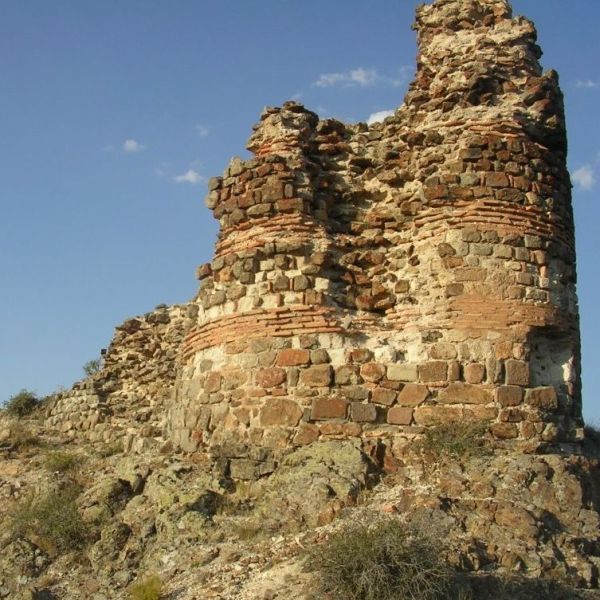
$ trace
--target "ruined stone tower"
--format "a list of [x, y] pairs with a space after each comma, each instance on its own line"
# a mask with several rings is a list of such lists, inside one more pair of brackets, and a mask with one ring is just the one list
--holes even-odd
[[319, 117], [296, 102], [265, 110], [249, 141], [250, 160], [233, 159], [222, 177], [210, 180], [207, 202], [221, 226], [213, 260], [199, 268], [200, 292], [188, 305], [160, 309], [119, 327], [100, 373], [58, 398], [50, 409], [50, 423], [72, 432], [85, 431], [93, 441], [125, 438], [127, 448], [166, 438], [186, 452], [209, 451], [240, 476], [254, 477], [270, 469], [280, 451], [324, 439], [352, 437], [393, 457], [427, 427], [450, 420], [483, 420], [495, 437], [528, 450], [576, 451], [582, 435], [574, 238], [562, 97], [555, 72], [542, 73], [534, 25], [523, 17], [513, 18], [506, 0], [439, 0], [418, 8], [416, 26], [419, 49], [416, 74], [402, 106], [382, 123], [350, 125]]
[[418, 10], [416, 26], [419, 48], [416, 76], [402, 106], [381, 125], [350, 125], [318, 116], [295, 102], [265, 110], [249, 141], [252, 160], [233, 159], [222, 177], [210, 180], [207, 203], [221, 227], [213, 261], [201, 267], [197, 319], [184, 341], [168, 428], [175, 443], [190, 452], [207, 446], [233, 460], [259, 454], [242, 448], [280, 449], [331, 437], [352, 436], [400, 446], [422, 428], [447, 420], [485, 420], [497, 438], [564, 447], [579, 440], [581, 423], [578, 320], [575, 287], [575, 252], [562, 97], [555, 72], [542, 73], [534, 25], [524, 18], [513, 18], [505, 0], [439, 0]]
[[[560, 576], [580, 586], [598, 587], [600, 563], [600, 516], [599, 447], [583, 436], [574, 237], [562, 96], [555, 72], [542, 73], [533, 23], [513, 16], [506, 0], [437, 0], [417, 10], [418, 57], [416, 74], [403, 103], [384, 123], [350, 125], [320, 117], [293, 101], [264, 111], [249, 140], [250, 160], [233, 159], [221, 177], [210, 179], [207, 203], [221, 227], [212, 262], [199, 266], [200, 291], [188, 304], [157, 309], [120, 325], [97, 373], [45, 404], [48, 430], [60, 429], [63, 438], [85, 438], [98, 446], [120, 442], [132, 463], [150, 458], [154, 469], [171, 460], [207, 468], [214, 497], [229, 493], [239, 480], [257, 480], [257, 489], [298, 491], [289, 505], [304, 523], [327, 523], [381, 472], [392, 473], [381, 510], [442, 523], [454, 563], [464, 570]], [[418, 443], [444, 431], [451, 444], [459, 436], [455, 421], [476, 423], [487, 432], [465, 457], [426, 451]], [[345, 481], [341, 488], [330, 485], [332, 475]], [[339, 464], [360, 465], [348, 475]], [[290, 487], [289, 472], [303, 475]]]

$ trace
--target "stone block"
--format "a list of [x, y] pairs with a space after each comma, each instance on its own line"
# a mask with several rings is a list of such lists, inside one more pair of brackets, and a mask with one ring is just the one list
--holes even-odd
[[422, 384], [407, 383], [400, 392], [398, 396], [398, 403], [403, 406], [409, 406], [413, 407], [423, 403], [426, 399], [429, 393], [428, 387]]
[[372, 404], [365, 404], [358, 402], [352, 402], [350, 411], [351, 419], [356, 422], [372, 422], [376, 421], [377, 417], [377, 411], [376, 407]]
[[501, 386], [496, 389], [496, 401], [503, 407], [518, 406], [523, 400], [523, 389], [518, 386]]
[[293, 439], [293, 444], [301, 446], [310, 444], [317, 440], [319, 436], [319, 429], [314, 425], [306, 423], [300, 424], [300, 426]]
[[397, 396], [397, 392], [391, 389], [381, 388], [377, 388], [371, 392], [371, 402], [382, 405], [387, 406], [393, 405], [395, 401]]
[[325, 398], [317, 398], [313, 399], [310, 417], [312, 420], [335, 419], [341, 419], [346, 418], [348, 405], [348, 402], [344, 399], [336, 397], [329, 397]]
[[220, 373], [216, 372], [210, 372], [207, 376], [204, 385], [204, 391], [207, 393], [213, 393], [219, 391], [221, 388], [221, 381], [222, 379]]
[[261, 387], [268, 389], [283, 384], [286, 380], [286, 370], [275, 367], [273, 368], [260, 369], [256, 375], [256, 384]]
[[508, 178], [506, 174], [501, 172], [494, 172], [486, 174], [486, 185], [490, 187], [498, 187], [500, 188], [509, 186], [509, 182]]
[[529, 385], [530, 379], [529, 365], [524, 361], [510, 359], [505, 362], [505, 383], [508, 385], [514, 385], [525, 386]]
[[330, 358], [328, 352], [324, 349], [318, 348], [310, 351], [310, 357], [311, 363], [315, 365], [322, 364], [330, 362]]
[[515, 423], [504, 422], [502, 423], [495, 423], [491, 425], [490, 431], [496, 438], [501, 439], [512, 439], [517, 438], [519, 434], [518, 427]]
[[317, 365], [309, 367], [300, 372], [300, 384], [310, 387], [322, 387], [330, 385], [332, 377], [332, 367], [327, 364], [322, 365]]
[[360, 374], [365, 381], [372, 382], [378, 382], [385, 376], [386, 370], [384, 366], [376, 363], [370, 362], [361, 365], [360, 370]]
[[464, 412], [462, 408], [456, 406], [422, 405], [416, 408], [415, 408], [413, 413], [416, 424], [420, 426], [434, 426], [443, 423], [462, 420], [464, 417]]
[[249, 376], [249, 372], [242, 370], [231, 370], [222, 372], [222, 388], [227, 390], [231, 390], [236, 389], [244, 385], [248, 382]]
[[456, 349], [454, 345], [446, 342], [442, 342], [432, 345], [430, 350], [430, 354], [431, 358], [436, 359], [449, 360], [453, 359], [457, 357], [457, 353]]
[[410, 425], [412, 421], [413, 417], [413, 409], [409, 407], [397, 406], [390, 408], [387, 414], [387, 423], [395, 425]]
[[276, 365], [282, 367], [308, 365], [310, 362], [310, 352], [305, 349], [284, 349], [279, 352], [276, 362]]
[[387, 379], [394, 381], [400, 381], [413, 382], [418, 379], [418, 369], [416, 364], [403, 363], [399, 364], [387, 365]]
[[451, 384], [439, 393], [438, 398], [439, 402], [450, 404], [486, 404], [493, 400], [491, 391], [480, 386], [457, 382]]
[[344, 365], [335, 369], [335, 383], [338, 385], [343, 385], [354, 384], [358, 383], [358, 367], [350, 365]]
[[554, 387], [549, 386], [547, 387], [540, 387], [527, 390], [525, 396], [525, 402], [532, 407], [547, 411], [552, 411], [558, 409], [558, 400], [556, 391]]
[[364, 348], [357, 348], [350, 351], [350, 358], [351, 362], [356, 363], [365, 363], [371, 360], [374, 354], [369, 350]]
[[369, 397], [370, 391], [368, 388], [358, 385], [354, 385], [352, 386], [345, 386], [340, 390], [343, 395], [347, 398], [354, 401], [367, 400]]
[[485, 365], [481, 363], [471, 363], [464, 366], [464, 376], [466, 383], [471, 384], [479, 384], [483, 382], [485, 378]]
[[438, 382], [447, 381], [448, 375], [448, 365], [446, 361], [431, 361], [418, 366], [419, 379], [424, 382]]
[[293, 427], [298, 425], [303, 414], [302, 408], [295, 402], [291, 400], [283, 398], [274, 398], [268, 400], [266, 404], [260, 409], [260, 421], [263, 426], [284, 426]]

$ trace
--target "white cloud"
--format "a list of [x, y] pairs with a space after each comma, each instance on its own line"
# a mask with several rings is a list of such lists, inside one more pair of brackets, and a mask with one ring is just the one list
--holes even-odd
[[376, 122], [379, 122], [390, 116], [394, 115], [395, 110], [384, 110], [373, 113], [369, 116], [367, 120], [367, 124], [370, 125]]
[[347, 87], [359, 87], [366, 88], [381, 84], [397, 87], [404, 85], [411, 76], [414, 71], [413, 66], [401, 66], [393, 75], [383, 74], [374, 69], [366, 69], [361, 67], [346, 71], [322, 74], [319, 77], [312, 85], [323, 88], [336, 86]]
[[209, 129], [205, 126], [201, 124], [199, 124], [195, 126], [195, 128], [196, 132], [199, 137], [205, 137], [209, 135]]
[[363, 67], [344, 72], [321, 74], [317, 80], [312, 84], [317, 87], [330, 87], [340, 85], [347, 87], [370, 87], [376, 84], [380, 78], [380, 76], [375, 69], [364, 69]]
[[594, 186], [596, 182], [595, 174], [593, 168], [589, 165], [585, 165], [574, 171], [572, 178], [576, 185], [580, 188], [585, 191], [591, 190]]
[[589, 79], [585, 80], [578, 80], [575, 84], [577, 88], [580, 88], [591, 89], [599, 87], [599, 85], [596, 81]]
[[173, 179], [176, 183], [188, 183], [193, 185], [198, 184], [204, 182], [206, 178], [193, 169], [189, 169], [185, 173], [178, 175], [174, 176]]
[[135, 153], [140, 152], [145, 149], [145, 146], [139, 142], [133, 139], [127, 139], [123, 144], [123, 150], [128, 153]]

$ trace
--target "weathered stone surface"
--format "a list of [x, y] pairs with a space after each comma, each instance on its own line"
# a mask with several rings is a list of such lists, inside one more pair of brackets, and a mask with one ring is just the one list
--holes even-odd
[[373, 403], [387, 406], [391, 406], [395, 401], [397, 397], [397, 392], [393, 390], [384, 388], [378, 388], [373, 390], [371, 394], [371, 400]]
[[531, 406], [549, 411], [556, 410], [558, 406], [558, 400], [555, 388], [553, 387], [537, 387], [539, 388], [528, 389], [525, 395], [525, 402]]
[[387, 414], [387, 423], [395, 425], [410, 425], [412, 421], [413, 415], [413, 409], [409, 407], [397, 406], [390, 408]]
[[284, 349], [279, 352], [276, 364], [281, 367], [296, 366], [307, 365], [310, 361], [310, 353], [308, 350], [296, 349]]
[[496, 389], [496, 395], [497, 401], [502, 407], [517, 406], [523, 401], [523, 389], [518, 386], [501, 386]]
[[286, 370], [279, 368], [270, 368], [268, 369], [262, 369], [257, 372], [256, 377], [256, 384], [265, 388], [271, 388], [283, 384], [286, 380]]
[[403, 381], [412, 382], [417, 380], [418, 374], [417, 365], [411, 364], [393, 364], [387, 366], [387, 378], [393, 381]]
[[525, 386], [529, 385], [530, 378], [529, 367], [527, 363], [523, 361], [510, 359], [506, 361], [506, 385], [516, 385]]
[[440, 402], [446, 403], [483, 404], [491, 402], [493, 398], [490, 391], [482, 387], [469, 384], [457, 383], [451, 383], [448, 387], [441, 391], [438, 397]]
[[398, 404], [405, 406], [416, 406], [425, 401], [429, 393], [427, 386], [420, 384], [414, 384], [408, 383], [403, 387], [398, 396]]
[[379, 364], [375, 363], [367, 363], [360, 366], [360, 374], [362, 378], [366, 381], [373, 382], [377, 382], [381, 380], [385, 375], [386, 371], [385, 367]]
[[420, 380], [424, 382], [434, 382], [447, 381], [448, 377], [448, 363], [445, 361], [430, 361], [430, 362], [419, 365], [418, 371]]
[[377, 412], [376, 407], [372, 404], [366, 404], [358, 402], [352, 402], [350, 409], [350, 415], [352, 420], [358, 422], [374, 422], [377, 418]]
[[260, 417], [262, 426], [269, 426], [280, 425], [292, 427], [298, 424], [302, 416], [303, 412], [300, 406], [295, 402], [290, 400], [279, 398], [268, 399], [268, 401], [261, 410]]
[[327, 365], [319, 365], [313, 366], [301, 371], [300, 376], [300, 384], [311, 387], [320, 387], [327, 386], [330, 384], [332, 376], [332, 369], [330, 365], [326, 364]]
[[317, 398], [313, 400], [311, 412], [311, 419], [316, 420], [335, 418], [345, 418], [347, 413], [348, 402], [344, 399], [333, 397], [326, 398]]
[[466, 383], [471, 384], [479, 384], [483, 382], [485, 377], [485, 365], [481, 363], [470, 363], [464, 367], [464, 375]]

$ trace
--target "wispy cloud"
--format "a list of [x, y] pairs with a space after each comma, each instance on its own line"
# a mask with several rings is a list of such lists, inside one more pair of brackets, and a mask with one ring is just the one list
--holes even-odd
[[317, 87], [330, 87], [339, 85], [349, 87], [371, 87], [377, 82], [379, 75], [375, 69], [365, 69], [361, 67], [350, 71], [321, 74], [317, 80], [312, 84]]
[[393, 115], [395, 111], [393, 110], [386, 110], [375, 112], [369, 115], [367, 120], [367, 124], [370, 125], [376, 122], [382, 121], [386, 118]]
[[577, 88], [590, 89], [600, 87], [598, 83], [596, 81], [589, 79], [585, 80], [578, 80], [575, 84]]
[[594, 186], [596, 182], [595, 172], [592, 166], [588, 165], [584, 165], [573, 172], [572, 178], [576, 186], [580, 188], [585, 191], [591, 190]]
[[189, 169], [184, 173], [179, 175], [175, 175], [172, 180], [178, 183], [187, 183], [193, 185], [205, 182], [206, 178], [199, 173], [193, 169]]
[[366, 88], [381, 84], [390, 85], [396, 87], [403, 85], [408, 79], [413, 70], [413, 67], [403, 66], [394, 75], [383, 74], [372, 68], [367, 69], [362, 67], [345, 71], [336, 72], [321, 74], [315, 82], [312, 83], [313, 87], [318, 87], [325, 88], [337, 86], [344, 87], [357, 87]]
[[142, 151], [147, 147], [134, 139], [127, 139], [123, 144], [123, 150], [128, 153], [137, 153]]
[[201, 124], [197, 124], [195, 127], [196, 134], [200, 137], [207, 137], [209, 134], [209, 128]]

